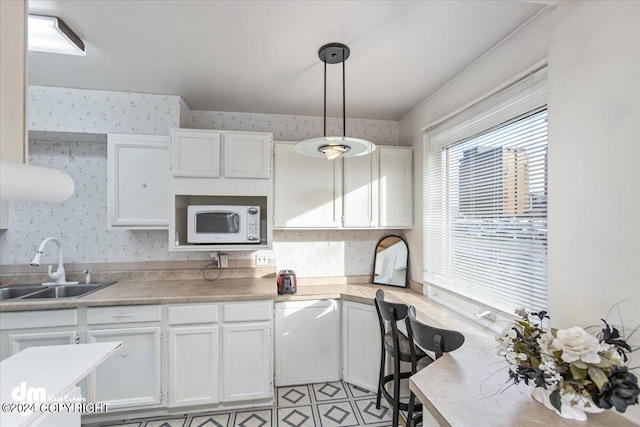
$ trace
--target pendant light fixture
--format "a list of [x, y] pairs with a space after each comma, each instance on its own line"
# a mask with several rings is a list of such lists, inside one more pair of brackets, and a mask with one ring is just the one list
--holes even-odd
[[[342, 157], [352, 157], [366, 155], [372, 153], [376, 147], [372, 142], [362, 139], [350, 137], [346, 136], [345, 62], [350, 54], [350, 49], [345, 45], [341, 43], [330, 43], [321, 47], [318, 52], [318, 56], [324, 64], [324, 136], [301, 141], [294, 146], [294, 150], [300, 154], [317, 157], [325, 157], [330, 160]], [[327, 64], [339, 64], [342, 63], [342, 77], [343, 136], [327, 136]]]

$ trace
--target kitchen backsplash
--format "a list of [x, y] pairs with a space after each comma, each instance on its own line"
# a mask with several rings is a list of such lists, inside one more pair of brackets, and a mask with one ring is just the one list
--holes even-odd
[[[201, 261], [209, 258], [209, 252], [180, 253], [168, 252], [167, 231], [107, 230], [106, 186], [107, 164], [105, 139], [87, 138], [86, 133], [99, 135], [113, 132], [151, 134], [168, 134], [169, 128], [187, 125], [191, 128], [273, 132], [275, 140], [295, 141], [322, 135], [322, 117], [317, 117], [224, 112], [191, 111], [180, 97], [60, 88], [30, 87], [30, 129], [35, 140], [29, 142], [30, 163], [62, 170], [71, 175], [77, 190], [69, 200], [56, 205], [30, 202], [10, 202], [10, 229], [0, 232], [0, 265], [26, 265], [43, 237], [57, 236], [62, 239], [66, 262], [75, 264], [98, 263], [141, 263], [159, 261]], [[301, 277], [351, 276], [371, 274], [374, 246], [387, 230], [330, 231], [275, 231], [273, 249], [270, 254], [278, 268], [294, 269]], [[368, 138], [377, 144], [398, 145], [398, 123], [391, 121], [350, 119], [346, 122], [349, 135]], [[244, 267], [252, 265], [253, 252], [232, 252], [229, 257]], [[329, 119], [328, 130], [332, 133], [341, 134], [341, 119]], [[43, 263], [53, 263], [57, 260], [55, 248], [48, 248]], [[47, 132], [56, 132], [50, 139]]]

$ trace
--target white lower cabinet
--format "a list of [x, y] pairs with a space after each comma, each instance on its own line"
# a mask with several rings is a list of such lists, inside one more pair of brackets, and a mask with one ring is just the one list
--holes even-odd
[[277, 303], [275, 313], [275, 339], [276, 359], [275, 376], [276, 386], [292, 385], [336, 381], [340, 379], [340, 313], [337, 300], [312, 300]]
[[168, 395], [167, 406], [176, 407], [215, 404], [219, 402], [220, 378], [220, 328], [218, 324], [218, 304], [184, 304], [168, 305], [167, 310], [168, 337], [167, 360], [167, 381]]
[[228, 402], [269, 398], [273, 396], [271, 321], [255, 322], [223, 325], [223, 364], [222, 368], [223, 374], [223, 401]]
[[380, 364], [381, 346], [380, 330], [376, 311], [373, 305], [356, 303], [344, 300], [342, 304], [343, 330], [343, 377], [344, 381], [370, 391], [377, 391]]
[[87, 330], [87, 342], [92, 343], [119, 341], [123, 343], [119, 350], [96, 369], [89, 377], [89, 401], [94, 402], [102, 402], [109, 403], [109, 410], [141, 408], [158, 405], [162, 402], [161, 391], [161, 329], [158, 325], [151, 327], [124, 327], [113, 329]]
[[205, 326], [186, 326], [169, 328], [168, 363], [168, 406], [174, 407], [219, 403], [219, 328], [216, 324]]
[[30, 347], [57, 345], [76, 344], [79, 340], [77, 332], [77, 311], [73, 309], [60, 310], [29, 311], [15, 312], [0, 312], [0, 361]]
[[45, 332], [23, 333], [12, 333], [8, 334], [9, 351], [9, 355], [13, 355], [27, 348], [33, 347], [44, 346], [61, 345], [76, 344], [79, 340], [76, 330], [69, 330], [67, 331]]

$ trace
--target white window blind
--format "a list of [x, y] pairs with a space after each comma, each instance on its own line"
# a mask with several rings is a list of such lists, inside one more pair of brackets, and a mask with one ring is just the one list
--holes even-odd
[[520, 307], [535, 310], [546, 308], [547, 296], [547, 143], [546, 70], [542, 69], [467, 109], [429, 130], [425, 136], [424, 181], [424, 280], [428, 283], [441, 287], [509, 313]]

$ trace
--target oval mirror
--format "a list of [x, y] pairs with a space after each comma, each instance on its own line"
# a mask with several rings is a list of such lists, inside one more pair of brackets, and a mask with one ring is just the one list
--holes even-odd
[[378, 243], [375, 252], [374, 260], [373, 283], [403, 287], [406, 287], [407, 283], [406, 279], [408, 262], [408, 247], [405, 241], [401, 237], [393, 235], [383, 237]]

